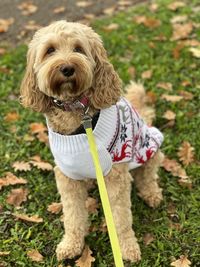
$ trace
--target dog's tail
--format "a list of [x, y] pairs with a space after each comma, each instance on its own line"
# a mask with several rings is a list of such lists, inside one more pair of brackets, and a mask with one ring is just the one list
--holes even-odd
[[152, 125], [152, 123], [155, 117], [155, 112], [154, 108], [147, 105], [147, 97], [145, 91], [145, 90], [142, 84], [134, 83], [136, 82], [131, 81], [129, 85], [126, 86], [125, 91], [126, 91], [125, 96], [139, 113], [148, 125]]

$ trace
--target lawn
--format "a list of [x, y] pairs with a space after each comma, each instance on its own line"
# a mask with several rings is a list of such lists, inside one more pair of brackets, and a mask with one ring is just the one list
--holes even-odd
[[[142, 260], [137, 265], [126, 263], [126, 266], [153, 267], [167, 267], [182, 256], [190, 260], [192, 266], [200, 267], [200, 220], [199, 216], [200, 204], [200, 140], [198, 133], [200, 126], [200, 77], [199, 73], [200, 61], [200, 5], [198, 0], [182, 1], [182, 6], [168, 6], [173, 1], [161, 0], [152, 5], [140, 5], [128, 11], [119, 13], [113, 16], [94, 21], [93, 26], [102, 37], [110, 59], [126, 86], [130, 79], [143, 83], [148, 93], [151, 103], [155, 105], [156, 111], [155, 125], [163, 131], [165, 138], [162, 149], [167, 158], [174, 159], [175, 171], [166, 171], [167, 167], [160, 169], [161, 184], [163, 188], [164, 200], [158, 209], [152, 210], [139, 198], [133, 184], [132, 199], [133, 225], [142, 250]], [[45, 123], [43, 116], [27, 110], [20, 106], [18, 98], [20, 82], [24, 73], [27, 47], [22, 45], [0, 57], [0, 116], [1, 120], [0, 131], [0, 178], [4, 177], [8, 171], [29, 181], [24, 185], [15, 185], [5, 186], [1, 189], [0, 200], [0, 252], [10, 252], [6, 255], [0, 256], [0, 266], [35, 266], [46, 266], [50, 267], [61, 266], [75, 266], [75, 261], [63, 262], [60, 266], [56, 259], [55, 249], [63, 234], [63, 228], [61, 218], [61, 213], [54, 214], [46, 210], [51, 203], [60, 201], [56, 188], [53, 171], [42, 170], [31, 165], [31, 171], [23, 171], [15, 170], [12, 166], [15, 161], [30, 161], [33, 156], [40, 155], [41, 159], [53, 164], [52, 157], [48, 146], [34, 134], [30, 127], [31, 123]], [[114, 266], [112, 254], [107, 233], [102, 228], [103, 213], [101, 206], [89, 218], [93, 227], [86, 241], [93, 253], [95, 260], [93, 266], [103, 267]], [[8, 204], [7, 198], [10, 192], [17, 188], [28, 188], [27, 200], [18, 207]], [[191, 151], [185, 150], [185, 155], [193, 150], [194, 157], [189, 157], [188, 163], [180, 159], [179, 150], [183, 143], [188, 141]], [[43, 218], [43, 222], [37, 223], [18, 220], [13, 214], [37, 215]], [[36, 248], [43, 256], [43, 262], [32, 261], [26, 253]], [[178, 167], [190, 177], [182, 180], [180, 173], [175, 173]], [[91, 197], [96, 198], [100, 202], [97, 188], [91, 192]], [[175, 118], [166, 117], [165, 111], [172, 111]], [[170, 99], [168, 95], [181, 96]]]

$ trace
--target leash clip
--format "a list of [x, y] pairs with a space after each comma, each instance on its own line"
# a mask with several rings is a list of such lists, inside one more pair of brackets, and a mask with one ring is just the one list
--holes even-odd
[[86, 115], [88, 114], [86, 112], [83, 118], [82, 123], [84, 127], [85, 130], [89, 128], [92, 128], [92, 119], [90, 115]]

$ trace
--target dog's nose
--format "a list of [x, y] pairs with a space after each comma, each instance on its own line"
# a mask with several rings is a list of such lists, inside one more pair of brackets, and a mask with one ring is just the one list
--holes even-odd
[[75, 71], [74, 67], [70, 65], [63, 65], [60, 69], [60, 70], [65, 77], [69, 77], [73, 75]]

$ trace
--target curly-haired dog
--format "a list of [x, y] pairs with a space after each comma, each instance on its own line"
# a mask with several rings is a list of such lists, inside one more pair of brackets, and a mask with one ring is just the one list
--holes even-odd
[[[162, 139], [162, 135], [155, 127], [147, 127], [135, 110], [121, 94], [121, 81], [108, 59], [100, 37], [90, 27], [77, 23], [58, 21], [37, 31], [30, 43], [27, 58], [27, 69], [21, 87], [21, 100], [23, 105], [45, 114], [49, 131], [50, 146], [56, 162], [55, 172], [56, 182], [63, 206], [65, 235], [56, 250], [58, 259], [71, 258], [81, 253], [84, 246], [84, 239], [88, 230], [88, 215], [85, 203], [87, 196], [88, 178], [95, 178], [94, 171], [85, 135], [81, 126], [84, 111], [87, 110], [93, 119], [94, 134], [96, 138], [100, 158], [121, 248], [123, 258], [135, 262], [140, 260], [141, 254], [132, 226], [131, 201], [130, 197], [132, 177], [129, 171], [130, 167], [135, 168], [132, 172], [139, 196], [144, 199], [150, 207], [157, 207], [162, 199], [162, 194], [157, 182], [158, 178], [157, 172], [162, 160], [162, 154], [159, 149]], [[145, 95], [143, 87], [132, 82], [127, 89], [127, 97], [149, 124], [154, 116], [154, 111], [145, 105]]]

